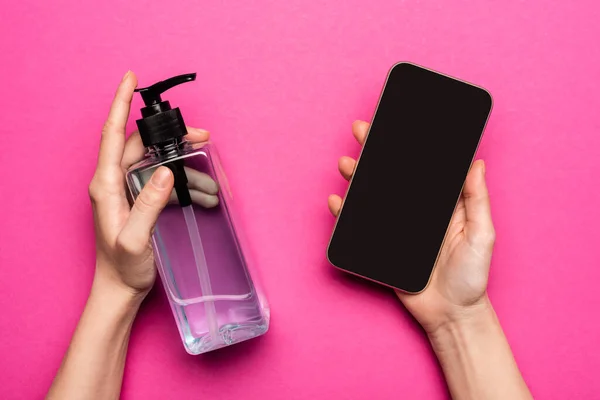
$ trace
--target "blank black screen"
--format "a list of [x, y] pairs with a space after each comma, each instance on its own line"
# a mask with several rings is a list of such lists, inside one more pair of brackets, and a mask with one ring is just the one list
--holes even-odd
[[402, 63], [394, 66], [390, 72], [366, 142], [336, 225], [328, 251], [330, 263], [340, 268], [390, 286], [410, 292], [418, 292], [426, 287], [491, 109], [492, 101], [489, 93], [482, 89], [411, 64]]

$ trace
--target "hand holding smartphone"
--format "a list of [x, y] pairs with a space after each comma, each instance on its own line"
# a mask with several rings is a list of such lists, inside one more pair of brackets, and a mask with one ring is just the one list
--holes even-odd
[[418, 293], [426, 288], [446, 237], [446, 233], [491, 110], [492, 101], [488, 92], [478, 87], [409, 63], [401, 63], [394, 66], [390, 71], [362, 152], [348, 190], [328, 248], [328, 258], [333, 265], [343, 270], [408, 293]]

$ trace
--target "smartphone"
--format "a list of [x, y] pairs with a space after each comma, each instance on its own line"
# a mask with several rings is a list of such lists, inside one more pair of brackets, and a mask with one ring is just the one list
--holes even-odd
[[364, 145], [350, 183], [327, 250], [328, 260], [333, 266], [350, 273], [408, 293], [419, 293], [427, 287], [444, 241], [446, 233], [492, 108], [492, 97], [485, 89], [411, 63], [397, 63], [389, 72]]

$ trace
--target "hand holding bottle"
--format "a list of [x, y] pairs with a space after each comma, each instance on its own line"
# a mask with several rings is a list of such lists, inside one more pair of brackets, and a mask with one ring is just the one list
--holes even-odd
[[[170, 169], [165, 167], [158, 168], [131, 208], [126, 195], [126, 170], [144, 156], [145, 150], [139, 135], [134, 134], [126, 141], [125, 130], [133, 94], [138, 81], [133, 73], [127, 72], [118, 88], [102, 133], [97, 168], [89, 187], [95, 222], [97, 256], [94, 280], [87, 303], [62, 364], [47, 396], [48, 399], [81, 398], [119, 398], [130, 330], [141, 302], [153, 284], [156, 275], [152, 250], [149, 242], [151, 233], [160, 212], [169, 200], [174, 184], [174, 178]], [[208, 139], [208, 132], [190, 129], [188, 136], [191, 141], [204, 141]]]
[[[97, 168], [89, 188], [95, 218], [97, 256], [96, 277], [131, 291], [135, 294], [146, 294], [154, 282], [156, 274], [150, 240], [151, 234], [159, 214], [172, 197], [173, 187], [173, 175], [169, 168], [163, 167], [158, 168], [131, 208], [128, 202], [126, 192], [125, 173], [129, 167], [144, 157], [145, 149], [138, 133], [132, 134], [129, 139], [125, 140], [125, 128], [129, 113], [133, 92], [137, 84], [137, 78], [130, 71], [123, 79], [117, 91], [107, 120], [103, 129]], [[218, 188], [215, 182], [196, 171], [189, 174], [192, 198], [205, 206], [213, 206], [217, 204], [216, 195]], [[208, 140], [208, 132], [188, 127], [187, 139], [192, 142], [203, 142]]]

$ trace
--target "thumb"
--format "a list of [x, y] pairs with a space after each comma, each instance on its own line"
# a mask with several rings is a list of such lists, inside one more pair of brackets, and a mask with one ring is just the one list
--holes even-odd
[[485, 165], [483, 160], [478, 160], [473, 165], [467, 176], [463, 192], [463, 197], [465, 202], [466, 216], [466, 231], [467, 239], [473, 244], [489, 244], [493, 242], [495, 233], [491, 216], [490, 201], [485, 179]]
[[168, 202], [174, 185], [174, 178], [170, 169], [161, 165], [153, 174], [151, 178], [144, 187], [135, 201], [131, 210], [128, 220], [122, 230], [120, 236], [120, 241], [128, 244], [128, 248], [141, 250], [147, 248], [149, 240], [159, 215]]

